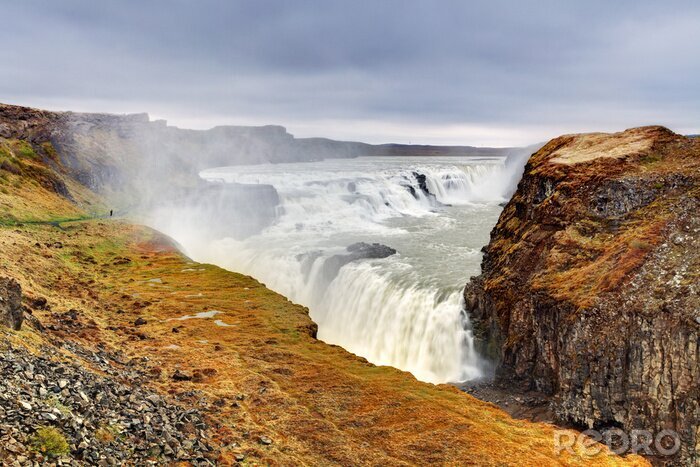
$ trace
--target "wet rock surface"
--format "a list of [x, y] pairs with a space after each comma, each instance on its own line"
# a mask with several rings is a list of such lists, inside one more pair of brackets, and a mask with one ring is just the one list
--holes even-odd
[[359, 242], [346, 247], [347, 253], [335, 255], [329, 258], [324, 262], [323, 269], [323, 277], [330, 283], [338, 274], [340, 268], [354, 261], [365, 259], [382, 259], [396, 254], [396, 250], [388, 246], [377, 243], [371, 243]]
[[[433, 206], [441, 206], [442, 204], [437, 199], [436, 195], [431, 192], [427, 184], [427, 175], [417, 172], [413, 172], [413, 175], [418, 185], [418, 188]], [[417, 190], [410, 184], [406, 187], [411, 193], [414, 197], [418, 199]]]
[[377, 243], [373, 243], [371, 244], [363, 242], [358, 242], [347, 247], [347, 251], [351, 253], [350, 257], [354, 260], [359, 259], [375, 259], [384, 258], [396, 254], [396, 250], [388, 246]]
[[[129, 380], [138, 382], [142, 377], [138, 371], [116, 370], [110, 364], [108, 355], [84, 351], [96, 365], [110, 372], [105, 375], [99, 375], [79, 366], [54, 360], [46, 355], [33, 355], [24, 350], [8, 349], [0, 351], [0, 457], [5, 465], [34, 465], [45, 462], [57, 462], [61, 465], [160, 465], [186, 461], [194, 465], [214, 465], [219, 452], [210, 440], [209, 427], [199, 410], [185, 408], [140, 384], [128, 384]], [[65, 438], [70, 452], [55, 457], [43, 455], [30, 447], [38, 429], [52, 427]]]
[[700, 218], [700, 144], [660, 127], [647, 127], [610, 135], [575, 135], [554, 139], [530, 159], [516, 193], [505, 208], [485, 250], [481, 275], [468, 283], [464, 296], [481, 352], [497, 363], [496, 382], [538, 391], [551, 398], [551, 410], [558, 422], [582, 428], [620, 427], [625, 430], [640, 429], [657, 433], [666, 428], [679, 433], [682, 443], [679, 454], [663, 461], [692, 465], [700, 460], [700, 362], [698, 312], [700, 308]]

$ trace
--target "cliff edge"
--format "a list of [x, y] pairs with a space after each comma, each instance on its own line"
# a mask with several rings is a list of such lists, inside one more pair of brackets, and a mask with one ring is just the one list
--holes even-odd
[[496, 362], [496, 379], [550, 394], [555, 417], [583, 428], [619, 427], [625, 430], [640, 429], [658, 433], [667, 428], [678, 432], [682, 446], [676, 460], [696, 463], [700, 458], [700, 362], [698, 344], [700, 325], [700, 217], [700, 142], [657, 126], [631, 129], [620, 133], [568, 135], [553, 139], [530, 158], [515, 195], [505, 207], [486, 247], [480, 276], [472, 279], [465, 289], [465, 299], [482, 351]]

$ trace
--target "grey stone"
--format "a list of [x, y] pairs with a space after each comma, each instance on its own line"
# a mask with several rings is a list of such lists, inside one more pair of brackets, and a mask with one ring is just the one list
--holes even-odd
[[24, 319], [24, 315], [21, 304], [21, 300], [22, 294], [20, 285], [13, 279], [4, 277], [0, 277], [0, 324], [15, 330], [19, 330]]

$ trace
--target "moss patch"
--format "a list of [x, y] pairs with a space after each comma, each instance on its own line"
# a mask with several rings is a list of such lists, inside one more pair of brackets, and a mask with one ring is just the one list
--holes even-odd
[[33, 450], [49, 457], [58, 457], [69, 454], [70, 450], [69, 446], [65, 437], [59, 430], [53, 427], [44, 427], [38, 429], [36, 433], [32, 436], [30, 443]]

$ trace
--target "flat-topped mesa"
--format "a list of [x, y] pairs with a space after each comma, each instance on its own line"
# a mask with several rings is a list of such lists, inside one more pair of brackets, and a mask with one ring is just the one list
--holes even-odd
[[497, 379], [520, 383], [551, 395], [554, 412], [563, 421], [590, 427], [610, 426], [657, 431], [670, 427], [680, 433], [683, 445], [678, 459], [697, 462], [700, 458], [700, 346], [700, 277], [700, 140], [677, 135], [665, 128], [656, 126], [632, 129], [614, 134], [564, 135], [549, 142], [530, 158], [516, 192], [501, 214], [483, 258], [481, 275], [471, 280], [464, 292], [481, 351], [497, 363]]

